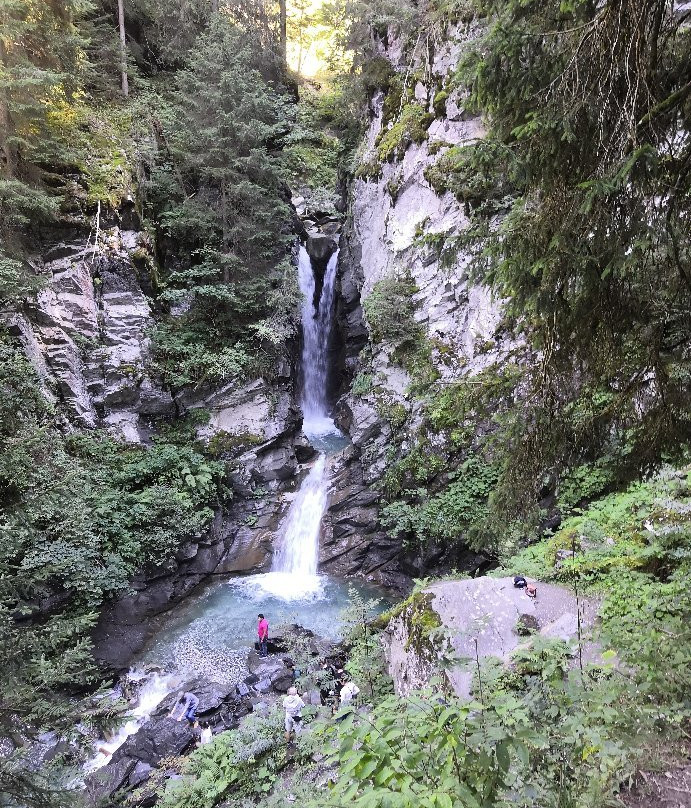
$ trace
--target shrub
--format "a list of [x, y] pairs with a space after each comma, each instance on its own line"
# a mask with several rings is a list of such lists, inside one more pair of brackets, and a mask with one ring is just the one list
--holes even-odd
[[377, 282], [369, 295], [364, 301], [363, 305], [372, 340], [377, 343], [386, 342], [398, 345], [419, 340], [422, 335], [422, 330], [414, 317], [416, 306], [413, 298], [418, 290], [414, 281], [408, 274], [401, 277], [388, 276]]

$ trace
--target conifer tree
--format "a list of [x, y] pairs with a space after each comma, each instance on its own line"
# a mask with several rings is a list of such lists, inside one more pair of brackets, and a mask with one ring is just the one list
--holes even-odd
[[[166, 334], [161, 345], [178, 371], [187, 364], [180, 361], [180, 339], [194, 346], [194, 379], [232, 375], [249, 359], [248, 339], [251, 335], [251, 326], [271, 311], [271, 305], [282, 306], [273, 293], [286, 254], [288, 209], [284, 199], [278, 143], [286, 128], [286, 104], [279, 92], [272, 87], [259, 69], [266, 60], [251, 41], [249, 32], [233, 25], [224, 15], [218, 15], [196, 45], [188, 66], [179, 76], [177, 98], [164, 123], [171, 152], [155, 169], [151, 203], [161, 211], [159, 221], [167, 233], [190, 248], [190, 260], [170, 275], [165, 299], [172, 303], [192, 300], [187, 317], [175, 321], [175, 334]], [[209, 356], [202, 360], [197, 351], [205, 344], [218, 355], [226, 350], [220, 366]], [[232, 345], [243, 340], [244, 349], [232, 352]], [[182, 373], [179, 382], [193, 380]], [[194, 328], [194, 333], [184, 333], [187, 325]]]
[[84, 0], [0, 0], [0, 300], [21, 297], [37, 285], [35, 279], [25, 273], [20, 260], [19, 235], [29, 223], [49, 219], [56, 211], [57, 199], [43, 185], [43, 166], [57, 158], [62, 148], [58, 128], [55, 124], [56, 111], [70, 98], [76, 86], [83, 43], [75, 26], [75, 21], [84, 9]]

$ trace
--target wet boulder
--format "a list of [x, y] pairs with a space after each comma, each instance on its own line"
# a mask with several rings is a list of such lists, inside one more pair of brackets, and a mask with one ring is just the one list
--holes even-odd
[[297, 461], [302, 464], [311, 461], [317, 455], [317, 451], [306, 436], [302, 435], [298, 435], [293, 442], [293, 447]]
[[[91, 805], [108, 805], [121, 796], [144, 784], [161, 760], [186, 754], [194, 748], [197, 738], [192, 726], [185, 720], [179, 721], [169, 716], [177, 699], [177, 692], [170, 695], [160, 703], [147, 721], [114, 752], [108, 764], [88, 775], [85, 781], [86, 791]], [[197, 715], [201, 720], [211, 722], [216, 732], [237, 727], [241, 717], [251, 712], [252, 706], [248, 698], [239, 696], [234, 685], [196, 679], [181, 686], [179, 690], [193, 692], [199, 699]]]
[[255, 650], [248, 655], [247, 663], [249, 671], [260, 679], [265, 678], [269, 678], [285, 666], [281, 657], [271, 655], [267, 657], [261, 657]]
[[281, 667], [271, 678], [271, 685], [274, 691], [278, 693], [286, 693], [289, 688], [294, 684], [294, 671], [286, 667]]
[[308, 236], [306, 246], [307, 251], [313, 262], [320, 264], [325, 264], [336, 249], [336, 244], [333, 236], [325, 234], [315, 229], [308, 231]]

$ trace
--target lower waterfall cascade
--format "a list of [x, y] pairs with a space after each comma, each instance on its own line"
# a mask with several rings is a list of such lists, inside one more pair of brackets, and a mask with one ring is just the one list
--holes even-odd
[[[218, 681], [234, 681], [243, 675], [246, 654], [255, 639], [257, 611], [266, 612], [272, 626], [297, 623], [329, 639], [337, 640], [340, 623], [339, 616], [348, 601], [349, 587], [347, 583], [318, 573], [319, 545], [322, 521], [327, 505], [328, 483], [328, 454], [343, 448], [348, 442], [330, 418], [327, 391], [329, 369], [328, 350], [333, 321], [338, 255], [336, 250], [328, 261], [319, 299], [315, 300], [316, 281], [312, 262], [304, 246], [299, 246], [298, 279], [302, 296], [303, 344], [301, 362], [304, 382], [301, 397], [304, 433], [319, 453], [295, 493], [274, 544], [274, 556], [270, 572], [242, 576], [214, 583], [201, 594], [191, 598], [166, 619], [166, 625], [150, 642], [129, 675], [135, 681], [145, 679], [137, 704], [128, 714], [126, 723], [110, 740], [97, 742], [95, 755], [86, 766], [87, 772], [99, 768], [108, 762], [112, 753], [143, 724], [162, 699], [189, 678], [201, 676]], [[144, 669], [152, 664], [169, 673], [144, 674]], [[367, 595], [375, 594], [374, 588], [359, 583], [357, 588]]]

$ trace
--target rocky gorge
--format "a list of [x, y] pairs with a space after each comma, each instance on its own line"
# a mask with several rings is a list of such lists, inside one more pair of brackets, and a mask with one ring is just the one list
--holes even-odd
[[[682, 770], [664, 793], [685, 793], [689, 719], [689, 334], [689, 9], [668, 0], [528, 3], [517, 0], [345, 0], [341, 3], [190, 2], [23, 0], [0, 12], [0, 648], [0, 803], [16, 808], [136, 806], [229, 808], [399, 805], [403, 808], [601, 807], [626, 800], [652, 763]], [[199, 720], [213, 727], [212, 741], [170, 714], [182, 691], [197, 694]], [[294, 684], [304, 703], [297, 717], [282, 698]]]
[[[297, 347], [274, 368], [271, 378], [197, 391], [166, 389], [150, 358], [149, 335], [157, 317], [153, 293], [157, 257], [149, 236], [142, 228], [131, 197], [120, 208], [65, 232], [53, 232], [35, 260], [49, 283], [32, 308], [9, 322], [36, 368], [48, 395], [60, 403], [66, 422], [84, 428], [103, 427], [122, 440], [145, 444], [156, 432], [158, 422], [178, 418], [199, 408], [209, 412], [209, 420], [198, 432], [202, 441], [226, 441], [234, 470], [228, 475], [234, 504], [218, 510], [208, 533], [189, 540], [162, 569], [143, 569], [131, 583], [132, 592], [106, 610], [96, 631], [97, 656], [107, 665], [122, 669], [151, 633], [151, 620], [180, 601], [210, 576], [261, 571], [270, 565], [272, 541], [313, 450], [300, 434]], [[461, 205], [450, 192], [438, 196], [424, 175], [436, 159], [437, 143], [444, 149], [470, 142], [482, 134], [478, 118], [467, 118], [460, 89], [448, 96], [445, 114], [431, 125], [426, 142], [407, 146], [399, 163], [382, 163], [380, 177], [355, 179], [349, 190], [346, 217], [309, 210], [301, 198], [296, 198], [301, 227], [319, 281], [331, 254], [340, 245], [336, 300], [337, 324], [331, 346], [333, 391], [342, 391], [359, 372], [372, 372], [384, 393], [361, 396], [345, 391], [336, 404], [338, 422], [353, 444], [331, 464], [329, 501], [320, 558], [323, 570], [340, 575], [359, 575], [405, 592], [411, 578], [434, 566], [434, 550], [428, 559], [406, 551], [379, 525], [377, 483], [383, 472], [391, 428], [382, 407], [414, 408], [406, 390], [411, 381], [406, 371], [389, 358], [393, 346], [374, 345], [371, 367], [364, 367], [360, 355], [371, 339], [362, 305], [378, 281], [405, 269], [417, 283], [416, 318], [428, 335], [451, 346], [464, 361], [459, 365], [438, 364], [447, 379], [470, 374], [501, 358], [510, 346], [494, 339], [501, 312], [488, 291], [468, 280], [463, 253], [448, 267], [434, 248], [419, 243], [418, 232], [423, 222], [427, 231], [450, 237], [468, 224]], [[415, 84], [415, 98], [422, 108], [433, 109], [433, 87], [446, 81], [469, 37], [469, 31], [458, 27], [433, 59], [426, 80]], [[372, 99], [373, 114], [359, 163], [364, 166], [377, 157], [375, 142], [383, 132], [382, 93]], [[401, 70], [404, 56], [395, 38], [381, 54]], [[461, 568], [476, 569], [483, 557], [468, 551], [460, 560]]]

